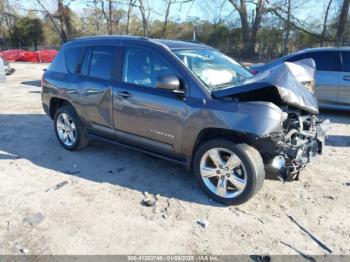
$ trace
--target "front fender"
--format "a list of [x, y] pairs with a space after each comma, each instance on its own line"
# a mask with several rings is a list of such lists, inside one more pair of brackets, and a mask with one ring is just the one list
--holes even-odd
[[274, 104], [269, 102], [244, 102], [239, 104], [239, 110], [236, 112], [231, 112], [231, 116], [225, 116], [226, 118], [228, 128], [244, 134], [248, 135], [257, 139], [266, 137], [273, 133], [283, 133], [283, 128], [284, 114], [282, 110]]
[[199, 109], [195, 112], [192, 115], [185, 124], [182, 142], [182, 153], [188, 156], [191, 156], [197, 140], [198, 135], [205, 129], [210, 128], [225, 130], [247, 137], [253, 141], [270, 136], [271, 134], [282, 133], [284, 128], [282, 127], [284, 114], [282, 110], [274, 104], [269, 102], [245, 102], [237, 103], [231, 102], [223, 106], [222, 102], [219, 104], [208, 105], [208, 108]]

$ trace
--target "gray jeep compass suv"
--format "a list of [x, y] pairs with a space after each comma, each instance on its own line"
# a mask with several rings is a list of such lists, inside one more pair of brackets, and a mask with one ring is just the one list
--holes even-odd
[[[54, 121], [54, 129], [60, 145], [69, 150], [76, 150], [85, 147], [91, 139], [106, 141], [131, 148], [181, 164], [193, 170], [199, 184], [210, 197], [225, 204], [240, 204], [251, 198], [262, 186], [265, 176], [265, 170], [270, 170], [283, 180], [295, 179], [313, 156], [321, 153], [324, 134], [323, 124], [317, 117], [318, 107], [311, 88], [315, 66], [313, 60], [291, 65], [284, 64], [272, 71], [255, 77], [237, 62], [208, 46], [187, 42], [164, 40], [154, 40], [142, 37], [117, 36], [81, 37], [65, 44], [42, 78], [42, 101], [44, 110]], [[296, 78], [302, 73], [306, 76], [301, 82]]]

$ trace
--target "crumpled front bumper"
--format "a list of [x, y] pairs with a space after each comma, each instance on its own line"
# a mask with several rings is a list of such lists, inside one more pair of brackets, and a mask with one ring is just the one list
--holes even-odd
[[331, 125], [329, 119], [318, 122], [316, 126], [316, 137], [303, 147], [299, 148], [295, 156], [292, 160], [288, 159], [283, 156], [279, 155], [274, 158], [272, 162], [272, 166], [278, 173], [278, 177], [283, 181], [297, 180], [300, 170], [304, 168], [308, 163], [314, 163], [318, 162], [320, 154], [322, 153], [327, 135], [327, 131]]

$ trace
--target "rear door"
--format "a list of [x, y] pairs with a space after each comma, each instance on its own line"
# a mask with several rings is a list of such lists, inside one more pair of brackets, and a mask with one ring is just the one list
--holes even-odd
[[112, 111], [112, 85], [114, 77], [114, 62], [116, 58], [116, 47], [112, 46], [101, 46], [97, 45], [95, 46], [91, 46], [86, 48], [81, 66], [80, 71], [76, 78], [77, 89], [80, 97], [79, 103], [79, 107], [81, 110], [81, 114], [85, 121], [94, 129], [104, 130], [106, 128], [112, 128], [112, 119], [111, 115]]
[[350, 105], [350, 51], [342, 51], [341, 53], [341, 57], [342, 65], [341, 70], [339, 74], [339, 91], [338, 102], [344, 104]]
[[288, 59], [287, 61], [292, 62], [298, 61], [304, 59], [311, 58], [315, 60], [316, 66], [316, 83], [315, 94], [320, 104], [333, 104], [337, 103], [338, 95], [338, 83], [339, 75], [340, 57], [338, 51], [316, 51], [297, 55], [293, 57]]

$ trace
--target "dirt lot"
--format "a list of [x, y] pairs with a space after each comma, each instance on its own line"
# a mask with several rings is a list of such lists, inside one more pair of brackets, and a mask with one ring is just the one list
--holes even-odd
[[[323, 114], [332, 121], [329, 139], [320, 163], [309, 167], [303, 172], [300, 181], [284, 184], [274, 180], [266, 180], [260, 193], [246, 204], [236, 207], [226, 207], [211, 201], [197, 186], [191, 173], [173, 164], [122, 148], [95, 142], [85, 150], [73, 153], [64, 150], [56, 140], [51, 121], [42, 111], [39, 85], [42, 69], [48, 65], [40, 65], [13, 63], [16, 71], [0, 89], [0, 254], [20, 254], [21, 250], [30, 254], [232, 254], [297, 254], [297, 250], [309, 254], [328, 254], [320, 246], [287, 217], [291, 216], [336, 254], [350, 254], [350, 114], [329, 112]], [[158, 199], [154, 207], [146, 207], [141, 204], [145, 192]], [[210, 222], [205, 229], [196, 223], [199, 218]], [[65, 181], [69, 182], [55, 191], [54, 186]]]

